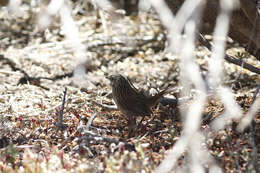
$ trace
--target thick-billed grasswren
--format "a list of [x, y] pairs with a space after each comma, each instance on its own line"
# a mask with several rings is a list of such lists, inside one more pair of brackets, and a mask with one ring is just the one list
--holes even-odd
[[113, 100], [114, 100], [116, 104], [118, 109], [126, 116], [130, 124], [130, 126], [132, 126], [136, 124], [136, 118], [137, 116], [141, 116], [143, 117], [141, 121], [142, 121], [144, 117], [149, 115], [153, 113], [151, 109], [160, 99], [163, 95], [167, 93], [172, 91], [172, 89], [166, 89], [160, 92], [153, 96], [146, 94], [146, 93], [143, 89], [139, 90], [132, 84], [130, 80], [123, 76], [119, 74], [115, 75], [107, 76], [111, 83]]

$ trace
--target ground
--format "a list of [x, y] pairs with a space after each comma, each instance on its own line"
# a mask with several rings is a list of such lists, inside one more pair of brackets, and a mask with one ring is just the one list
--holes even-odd
[[[153, 88], [161, 90], [167, 86], [180, 87], [178, 57], [171, 53], [164, 51], [166, 38], [166, 33], [155, 14], [141, 14], [137, 16], [120, 18], [120, 22], [109, 21], [106, 32], [100, 18], [96, 13], [75, 14], [74, 19], [79, 29], [79, 36], [86, 48], [86, 54], [83, 58], [86, 69], [83, 82], [74, 80], [72, 74], [78, 64], [75, 48], [66, 41], [59, 19], [54, 20], [51, 29], [40, 31], [35, 23], [33, 10], [28, 8], [28, 4], [23, 4], [25, 16], [19, 17], [11, 16], [3, 6], [0, 10], [0, 94], [0, 156], [0, 172], [43, 172], [47, 171], [74, 172], [83, 172], [87, 170], [93, 172], [152, 172], [160, 163], [179, 138], [182, 132], [183, 124], [180, 113], [185, 106], [159, 104], [152, 110], [156, 118], [145, 128], [137, 129], [135, 137], [128, 138], [128, 125], [123, 115], [117, 110], [112, 110], [101, 105], [114, 105], [110, 94], [111, 90], [106, 75], [119, 73], [129, 77], [137, 88]], [[220, 115], [225, 110], [219, 98], [211, 98], [206, 104], [200, 129], [205, 133], [205, 145], [213, 159], [225, 172], [253, 172], [254, 156], [252, 142], [253, 139], [259, 147], [259, 112], [255, 117], [256, 127], [253, 134], [249, 129], [243, 133], [236, 132], [237, 122], [233, 122], [224, 129], [216, 132], [211, 130], [210, 122]], [[231, 88], [237, 102], [245, 114], [249, 109], [259, 76], [232, 64], [225, 62], [225, 77], [222, 83]], [[247, 54], [236, 43], [228, 42], [228, 52], [239, 58], [243, 59], [255, 66], [259, 65], [255, 58]], [[205, 56], [211, 53], [198, 44], [196, 50], [196, 61], [199, 65], [202, 72], [207, 72], [208, 65]], [[61, 108], [65, 88], [67, 88], [65, 106], [63, 115], [65, 127], [60, 129], [57, 124]], [[177, 160], [180, 166], [189, 163], [185, 153]], [[96, 117], [87, 131], [86, 127], [92, 116]], [[179, 98], [179, 93], [166, 95], [169, 98]], [[144, 120], [148, 121], [151, 117], [147, 116]], [[191, 97], [185, 104], [190, 104]]]

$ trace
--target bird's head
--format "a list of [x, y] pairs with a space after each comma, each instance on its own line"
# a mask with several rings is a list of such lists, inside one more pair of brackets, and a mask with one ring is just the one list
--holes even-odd
[[115, 74], [117, 75], [111, 75], [106, 78], [109, 79], [111, 83], [111, 86], [113, 86], [127, 82], [127, 79], [123, 76], [119, 74]]

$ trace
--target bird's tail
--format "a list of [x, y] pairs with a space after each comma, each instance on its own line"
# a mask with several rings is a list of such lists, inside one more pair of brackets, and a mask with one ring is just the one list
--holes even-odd
[[176, 92], [180, 90], [180, 88], [176, 88], [176, 87], [174, 88], [170, 87], [172, 88], [167, 87], [167, 88], [157, 94], [153, 96], [149, 96], [148, 99], [148, 106], [152, 107], [153, 106], [156, 104], [157, 104], [161, 97], [164, 97], [162, 96], [168, 93], [175, 92]]

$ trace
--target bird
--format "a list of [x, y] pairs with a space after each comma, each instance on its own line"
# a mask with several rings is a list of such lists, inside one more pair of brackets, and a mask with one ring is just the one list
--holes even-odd
[[172, 91], [173, 91], [172, 88], [168, 89], [168, 87], [162, 91], [153, 96], [152, 96], [146, 93], [144, 89], [140, 89], [138, 90], [132, 83], [129, 79], [120, 74], [114, 74], [116, 75], [111, 75], [107, 77], [110, 81], [110, 83], [112, 90], [112, 97], [118, 109], [122, 114], [126, 116], [130, 125], [130, 127], [134, 128], [136, 124], [136, 117], [141, 115], [142, 119], [137, 127], [140, 125], [143, 120], [145, 116], [148, 116], [152, 114], [152, 112], [151, 108], [159, 102], [159, 101], [163, 96], [163, 95]]

